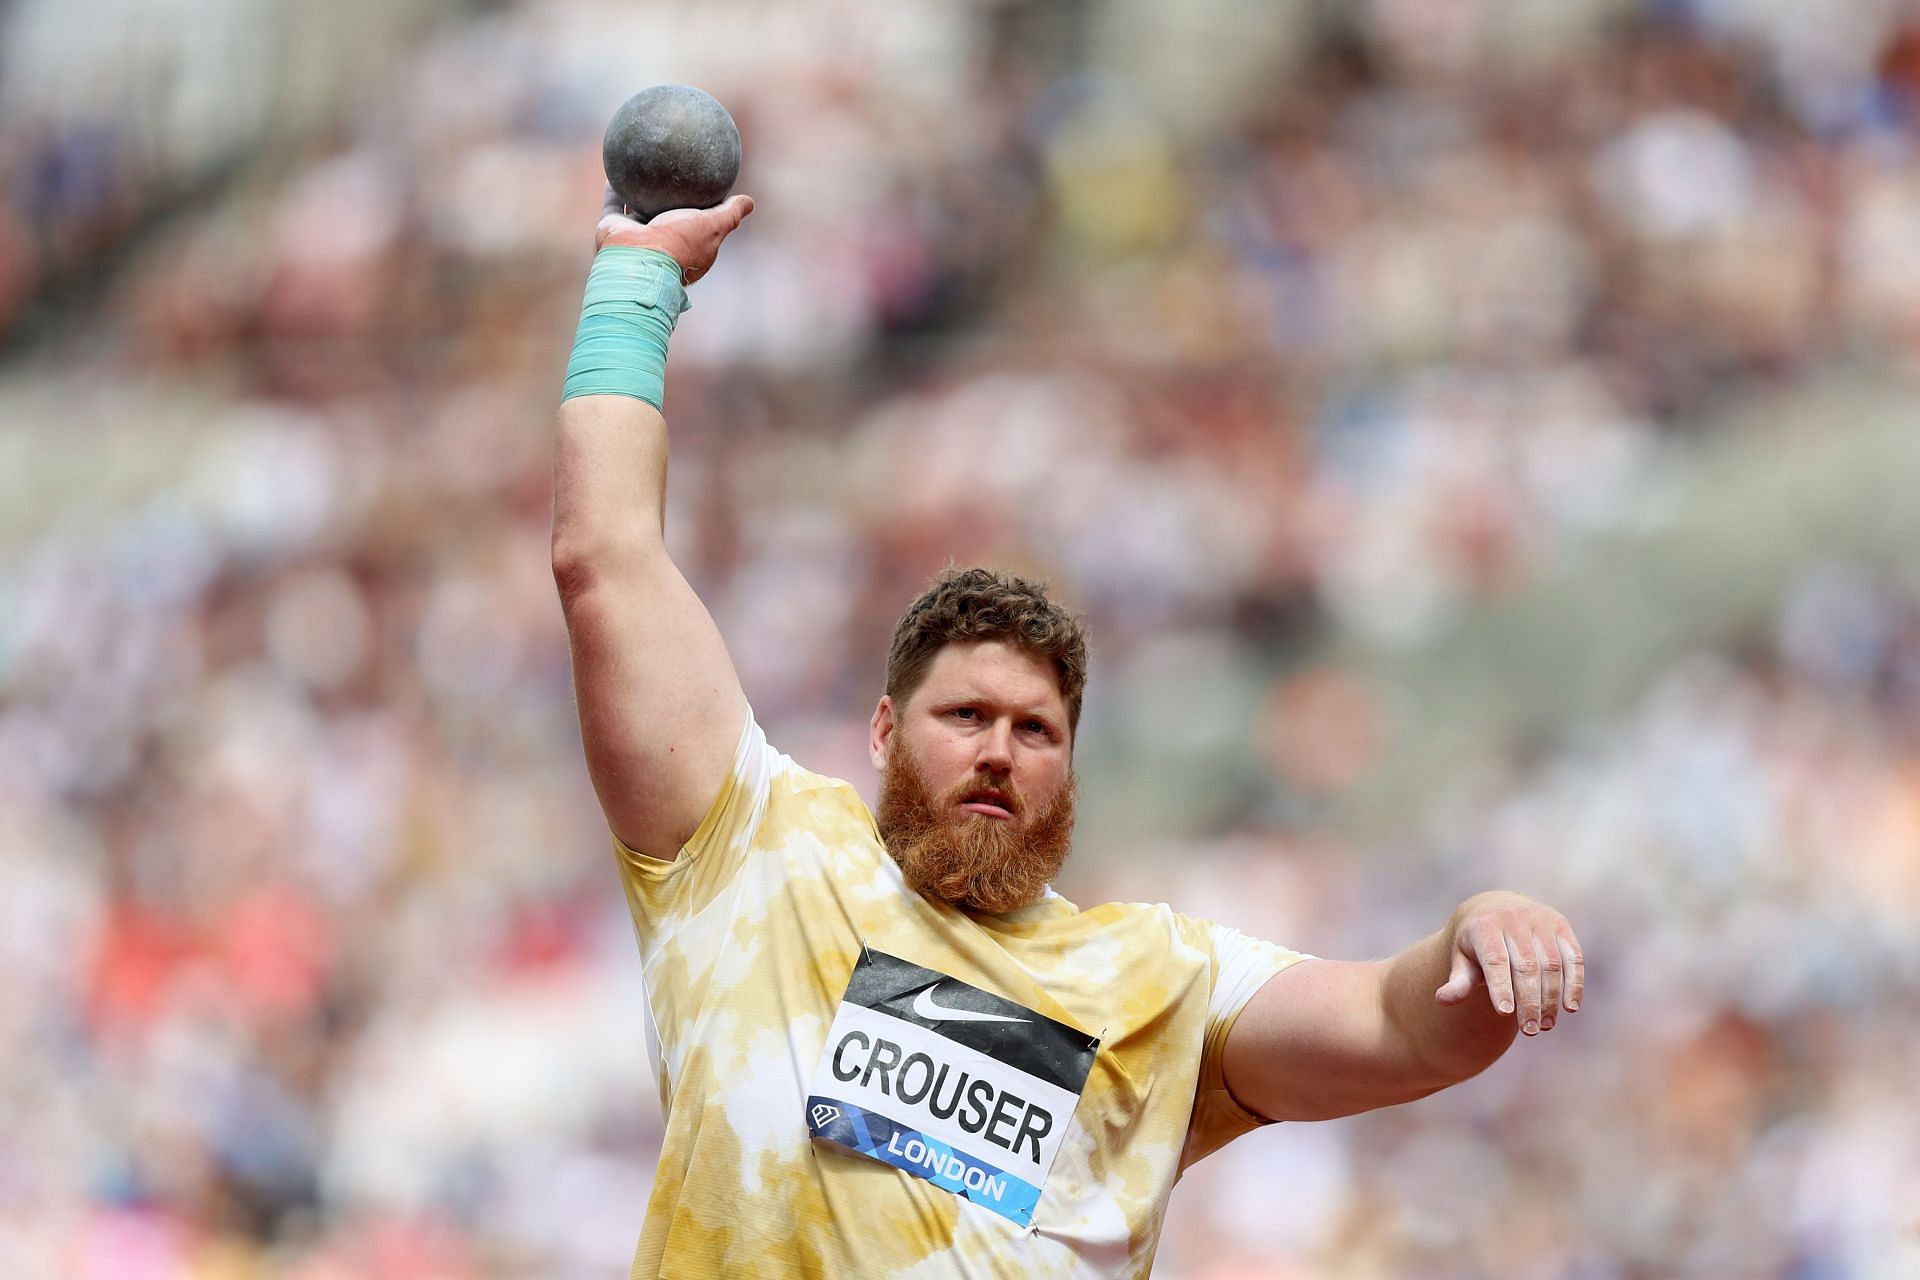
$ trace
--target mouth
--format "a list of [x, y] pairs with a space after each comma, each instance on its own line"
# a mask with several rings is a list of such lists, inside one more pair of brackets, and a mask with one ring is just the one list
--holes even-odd
[[980, 788], [968, 792], [961, 798], [960, 807], [969, 812], [1000, 820], [1011, 820], [1014, 816], [1014, 806], [1010, 797], [1004, 793], [991, 788]]

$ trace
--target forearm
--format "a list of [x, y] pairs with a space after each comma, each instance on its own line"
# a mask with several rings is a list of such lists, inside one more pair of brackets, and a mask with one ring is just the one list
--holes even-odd
[[659, 410], [641, 399], [615, 395], [587, 395], [564, 401], [557, 415], [554, 465], [552, 551], [556, 571], [577, 576], [591, 567], [629, 553], [662, 548], [668, 449], [667, 426]]
[[1483, 993], [1451, 1006], [1436, 1001], [1434, 992], [1449, 980], [1455, 931], [1466, 907], [1465, 903], [1443, 929], [1406, 947], [1388, 963], [1383, 993], [1387, 1023], [1404, 1042], [1408, 1055], [1432, 1071], [1440, 1088], [1464, 1080], [1487, 1068], [1505, 1052], [1518, 1032], [1512, 1013], [1501, 1013]]
[[554, 550], [556, 568], [599, 560], [603, 548], [626, 549], [659, 542], [663, 529], [668, 437], [661, 411], [669, 339], [686, 302], [680, 263], [660, 249], [604, 245], [596, 255], [588, 280], [557, 421], [554, 503]]
[[1519, 1029], [1529, 1036], [1553, 1027], [1562, 997], [1569, 1012], [1579, 1007], [1584, 993], [1584, 964], [1577, 939], [1561, 914], [1515, 893], [1495, 891], [1475, 896], [1457, 907], [1446, 927], [1386, 960], [1361, 962], [1318, 960], [1295, 965], [1272, 978], [1250, 1001], [1229, 1033], [1222, 1064], [1229, 1091], [1244, 1107], [1270, 1119], [1324, 1119], [1415, 1100], [1481, 1072], [1507, 1050]]

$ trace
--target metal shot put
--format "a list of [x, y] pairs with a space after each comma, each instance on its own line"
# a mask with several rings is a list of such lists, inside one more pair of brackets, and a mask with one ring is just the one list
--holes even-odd
[[643, 223], [672, 208], [704, 209], [717, 205], [729, 195], [740, 171], [742, 155], [740, 134], [731, 116], [717, 100], [700, 89], [685, 84], [663, 84], [634, 93], [615, 113], [604, 135], [601, 160], [609, 183], [633, 218]]

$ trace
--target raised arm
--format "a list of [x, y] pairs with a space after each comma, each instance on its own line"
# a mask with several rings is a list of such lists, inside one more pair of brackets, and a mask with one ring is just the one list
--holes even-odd
[[[609, 825], [630, 849], [670, 860], [694, 832], [725, 779], [746, 713], [746, 701], [725, 645], [709, 613], [668, 555], [663, 535], [669, 435], [661, 411], [641, 395], [658, 398], [657, 382], [624, 367], [633, 348], [623, 333], [592, 333], [585, 317], [557, 423], [553, 499], [552, 564], [570, 639], [574, 682], [589, 774]], [[608, 203], [596, 232], [597, 262], [588, 300], [621, 324], [631, 315], [660, 332], [656, 358], [663, 368], [665, 337], [675, 319], [673, 267], [643, 254], [605, 255], [607, 248], [659, 250], [675, 261], [689, 285], [710, 269], [723, 239], [752, 211], [752, 199], [738, 195], [713, 210], [672, 210], [643, 225], [621, 215], [618, 203]], [[655, 304], [650, 310], [639, 301], [652, 290]]]
[[1229, 1091], [1242, 1106], [1273, 1121], [1327, 1119], [1414, 1100], [1466, 1079], [1498, 1060], [1519, 1032], [1530, 1037], [1553, 1028], [1561, 1007], [1576, 1011], [1585, 992], [1584, 962], [1573, 929], [1559, 912], [1516, 893], [1492, 892], [1467, 899], [1442, 930], [1407, 947], [1390, 960], [1363, 962], [1316, 960], [1296, 964], [1270, 978], [1235, 1021], [1224, 1048], [1223, 1069]]

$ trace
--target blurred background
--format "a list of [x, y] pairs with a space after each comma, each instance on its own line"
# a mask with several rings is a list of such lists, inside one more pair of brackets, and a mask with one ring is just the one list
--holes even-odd
[[0, 1135], [0, 1274], [10, 1277], [587, 1277], [625, 1273], [661, 1134], [640, 1019], [639, 962], [580, 753], [547, 543], [549, 432], [600, 203], [599, 134], [617, 104], [650, 82], [699, 83], [736, 114], [758, 211], [698, 288], [674, 344], [671, 544], [718, 619], [774, 743], [871, 791], [863, 733], [897, 612], [950, 557], [1042, 573], [1094, 626], [1094, 674], [1078, 751], [1084, 815], [1068, 896], [1161, 900], [1321, 955], [1380, 956], [1435, 928], [1468, 892], [1510, 885], [1563, 908], [1587, 946], [1589, 1005], [1469, 1084], [1409, 1108], [1252, 1134], [1190, 1172], [1173, 1199], [1156, 1274], [1178, 1280], [1431, 1277], [1872, 1279], [1920, 1276], [1920, 422], [1920, 6], [1900, 0], [1370, 0], [1257, 7], [1223, 0], [812, 0], [807, 5], [407, 0], [19, 0], [0, 8]]

